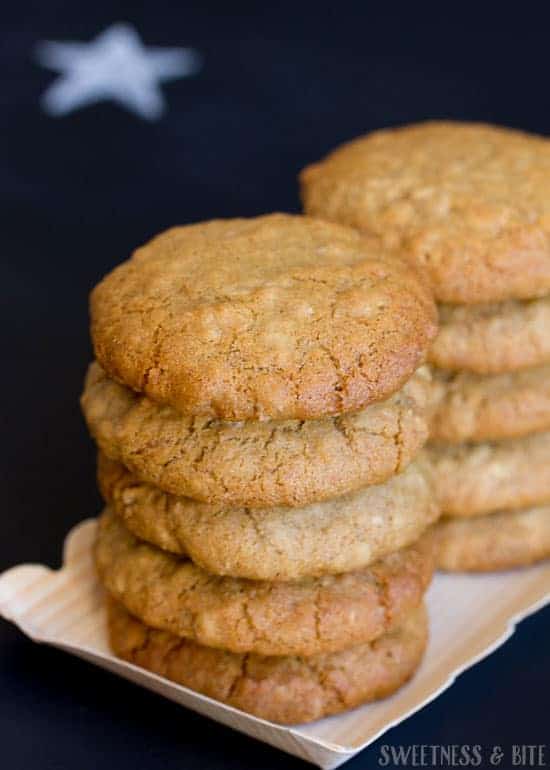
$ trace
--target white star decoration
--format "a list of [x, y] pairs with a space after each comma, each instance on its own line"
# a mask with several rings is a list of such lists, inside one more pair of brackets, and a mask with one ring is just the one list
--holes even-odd
[[200, 70], [202, 58], [196, 50], [189, 48], [174, 48], [144, 47], [136, 31], [131, 25], [119, 23], [111, 26], [89, 43], [48, 41], [37, 44], [36, 55], [40, 64], [61, 74], [45, 92], [42, 97], [42, 106], [47, 113], [54, 116], [62, 116], [82, 107], [105, 100], [117, 102], [143, 118], [150, 120], [158, 119], [165, 111], [165, 101], [159, 83], [193, 75]]

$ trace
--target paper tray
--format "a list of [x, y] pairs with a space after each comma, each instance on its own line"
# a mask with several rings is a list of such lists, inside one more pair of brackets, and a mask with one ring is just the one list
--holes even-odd
[[36, 564], [20, 565], [0, 575], [0, 615], [13, 622], [31, 639], [64, 649], [213, 719], [324, 768], [335, 768], [348, 760], [391, 728], [431, 701], [452, 684], [457, 675], [495, 650], [512, 634], [516, 623], [550, 602], [550, 563], [520, 570], [488, 575], [436, 575], [427, 597], [431, 626], [431, 638], [424, 662], [413, 680], [393, 696], [381, 702], [364, 706], [353, 711], [304, 726], [284, 727], [257, 718], [215, 701], [116, 658], [110, 652], [107, 645], [102, 592], [95, 576], [90, 549], [97, 529], [95, 520], [85, 520], [70, 532], [64, 545], [64, 567], [57, 572]]

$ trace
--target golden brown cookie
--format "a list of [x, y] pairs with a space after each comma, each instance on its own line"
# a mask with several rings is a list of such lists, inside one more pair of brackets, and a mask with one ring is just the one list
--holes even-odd
[[148, 625], [193, 639], [201, 644], [237, 652], [253, 652], [265, 655], [310, 655], [332, 652], [377, 638], [400, 623], [406, 614], [418, 606], [431, 578], [433, 566], [433, 554], [430, 536], [407, 549], [388, 556], [364, 570], [334, 576], [281, 583], [255, 581], [210, 575], [187, 559], [177, 557], [138, 540], [125, 529], [119, 518], [107, 510], [100, 519], [95, 554], [99, 576], [106, 589], [134, 615]]
[[171, 496], [148, 484], [140, 481], [122, 465], [100, 454], [98, 460], [98, 480], [103, 497], [134, 535], [173, 553], [186, 555], [205, 570], [215, 574], [259, 580], [282, 581], [333, 574], [364, 568], [379, 559], [416, 541], [439, 514], [427, 463], [415, 462], [402, 473], [382, 485], [371, 486], [350, 495], [301, 508], [276, 508], [266, 509], [230, 508], [199, 503], [189, 498]]
[[406, 617], [398, 628], [374, 641], [352, 647], [340, 652], [310, 657], [265, 657], [253, 654], [238, 654], [207, 647], [163, 631], [151, 629], [127, 613], [120, 603], [108, 600], [108, 622], [110, 646], [117, 656], [193, 690], [266, 720], [284, 724], [309, 722], [388, 696], [410, 679], [421, 661], [428, 639], [428, 619], [424, 605]]
[[390, 399], [353, 414], [308, 421], [252, 421], [236, 424], [201, 418], [185, 418], [170, 407], [157, 405], [148, 398], [114, 382], [95, 364], [90, 368], [81, 402], [90, 431], [105, 454], [121, 462], [140, 478], [170, 493], [216, 504], [257, 507], [300, 506], [341, 495], [371, 484], [379, 483], [406, 467], [422, 446], [428, 434], [428, 401], [433, 395], [430, 381], [426, 373], [419, 373]]
[[427, 450], [433, 466], [436, 495], [441, 506], [442, 513], [459, 517], [468, 517], [504, 509], [508, 510], [539, 505], [550, 501], [550, 432], [545, 432], [531, 436], [494, 443], [431, 447]]
[[304, 170], [301, 176], [303, 201], [306, 213], [353, 226], [365, 233], [379, 236], [386, 245], [400, 248], [411, 262], [425, 269], [438, 301], [466, 304], [538, 297], [550, 292], [550, 141], [542, 137], [490, 125], [442, 121], [418, 124], [375, 132], [340, 147], [322, 161]]
[[527, 509], [493, 513], [467, 520], [445, 519], [434, 527], [434, 538], [439, 568], [450, 571], [471, 571], [478, 572], [499, 570], [528, 565], [550, 557], [550, 505]]
[[428, 345], [436, 331], [435, 306], [424, 281], [406, 264], [352, 230], [306, 217], [275, 214], [251, 219], [219, 220], [170, 229], [136, 251], [131, 259], [117, 267], [94, 289], [91, 299], [91, 328], [96, 357], [110, 376], [162, 403], [170, 404], [183, 413], [230, 420], [267, 419], [306, 419], [358, 410], [387, 397], [400, 388], [425, 357]]
[[527, 301], [515, 300], [493, 304], [440, 306], [440, 330], [429, 351], [429, 360], [439, 368], [455, 371], [467, 371], [483, 375], [503, 373], [550, 363], [550, 295], [541, 298]]
[[433, 442], [454, 443], [491, 441], [522, 436], [550, 429], [550, 365], [517, 372], [490, 376], [481, 376], [467, 373], [450, 374], [437, 369], [434, 373], [434, 389], [439, 390], [439, 401], [432, 420], [431, 437]]

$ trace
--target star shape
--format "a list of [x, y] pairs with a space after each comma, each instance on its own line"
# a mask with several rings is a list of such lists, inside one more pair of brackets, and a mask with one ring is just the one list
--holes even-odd
[[201, 69], [202, 56], [193, 48], [145, 47], [134, 27], [124, 23], [118, 23], [110, 26], [89, 43], [45, 41], [37, 45], [36, 52], [37, 60], [43, 66], [61, 74], [47, 89], [41, 99], [43, 109], [52, 116], [63, 116], [84, 106], [107, 100], [115, 102], [147, 120], [159, 120], [166, 108], [165, 100], [160, 87], [160, 83], [196, 74]]

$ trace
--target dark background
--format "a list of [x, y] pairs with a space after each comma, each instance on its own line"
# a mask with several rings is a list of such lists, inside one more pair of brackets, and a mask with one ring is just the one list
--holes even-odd
[[[1, 463], [0, 570], [26, 560], [58, 565], [63, 536], [74, 523], [97, 512], [100, 505], [94, 482], [94, 451], [79, 414], [78, 395], [91, 352], [87, 328], [87, 293], [95, 282], [137, 245], [169, 225], [203, 219], [299, 208], [295, 178], [299, 169], [345, 139], [377, 127], [435, 117], [485, 120], [550, 134], [550, 102], [547, 18], [535, 13], [536, 4], [499, 4], [496, 16], [489, 5], [439, 4], [439, 11], [422, 4], [335, 3], [309, 6], [299, 3], [152, 3], [50, 2], [12, 2], [3, 14], [0, 61], [2, 124], [0, 150], [1, 238]], [[239, 735], [57, 651], [34, 645], [0, 620], [0, 768], [46, 768], [255, 768], [300, 767], [301, 762]], [[380, 743], [479, 743], [483, 745], [549, 742], [550, 666], [548, 655], [550, 608], [523, 623], [507, 645], [458, 680], [451, 690], [348, 764], [350, 769], [377, 766]], [[195, 46], [205, 57], [201, 74], [163, 86], [169, 111], [163, 120], [150, 124], [112, 104], [101, 104], [55, 120], [41, 113], [38, 98], [55, 76], [33, 63], [32, 48], [40, 39], [89, 40], [115, 21], [132, 22], [147, 45]]]

